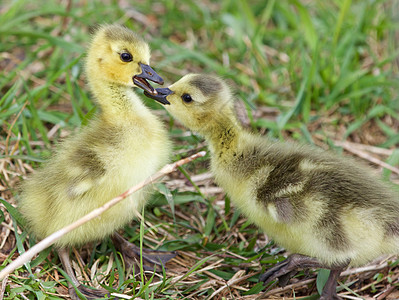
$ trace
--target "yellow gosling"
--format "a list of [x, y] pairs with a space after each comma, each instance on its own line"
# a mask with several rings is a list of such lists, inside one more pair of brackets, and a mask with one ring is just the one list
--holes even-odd
[[331, 269], [330, 275], [320, 299], [340, 299], [336, 292], [336, 282], [342, 269], [348, 265], [360, 266], [383, 254], [399, 254], [399, 197], [368, 168], [362, 166], [353, 160], [314, 147], [292, 143], [273, 142], [264, 137], [248, 132], [242, 128], [236, 118], [233, 106], [233, 98], [227, 85], [218, 77], [191, 73], [167, 88], [160, 88], [157, 95], [146, 95], [162, 103], [169, 112], [185, 126], [205, 137], [211, 152], [211, 168], [217, 182], [227, 193], [238, 208], [252, 221], [256, 224], [278, 243], [294, 254], [265, 273], [259, 279], [266, 284], [278, 278], [281, 285], [287, 284], [290, 275], [298, 266]]
[[[142, 102], [133, 90], [137, 86], [151, 93], [156, 93], [146, 79], [163, 84], [163, 79], [149, 67], [150, 51], [148, 44], [133, 32], [124, 27], [116, 25], [106, 25], [99, 28], [95, 34], [88, 50], [85, 64], [86, 74], [91, 91], [98, 106], [98, 112], [88, 125], [81, 128], [79, 132], [61, 143], [53, 157], [23, 183], [19, 206], [28, 223], [30, 230], [38, 239], [42, 239], [57, 230], [75, 221], [154, 173], [168, 162], [171, 146], [167, 132], [160, 121]], [[89, 299], [99, 299], [108, 293], [104, 290], [93, 290], [81, 285], [76, 278], [71, 267], [68, 248], [89, 242], [102, 240], [131, 221], [147, 201], [151, 193], [151, 189], [147, 188], [135, 193], [100, 216], [61, 238], [56, 244], [62, 262], [74, 285]], [[140, 250], [115, 233], [112, 239], [118, 244], [126, 259], [133, 258]], [[173, 257], [173, 252], [147, 256], [149, 261], [164, 262]], [[70, 283], [70, 294], [73, 299], [80, 299]]]

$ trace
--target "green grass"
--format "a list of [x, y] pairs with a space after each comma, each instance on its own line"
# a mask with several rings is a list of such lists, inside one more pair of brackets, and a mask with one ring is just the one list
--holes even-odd
[[[82, 61], [91, 30], [98, 23], [121, 23], [143, 35], [150, 43], [152, 50], [152, 65], [169, 84], [190, 72], [213, 73], [226, 78], [235, 90], [237, 98], [243, 105], [245, 126], [274, 138], [299, 140], [340, 151], [333, 143], [338, 140], [393, 150], [399, 146], [398, 40], [399, 28], [399, 6], [394, 0], [276, 1], [253, 0], [191, 1], [81, 1], [18, 1], [3, 1], [0, 5], [0, 163], [1, 205], [3, 222], [10, 225], [11, 234], [0, 234], [6, 241], [2, 249], [2, 267], [35, 241], [23, 232], [18, 234], [17, 227], [24, 228], [23, 221], [15, 209], [18, 182], [50, 156], [57, 142], [89, 119], [94, 108], [86, 85], [82, 67]], [[203, 183], [197, 183], [203, 192], [196, 188], [186, 192], [172, 184], [160, 183], [152, 205], [145, 211], [146, 223], [135, 222], [125, 229], [125, 236], [138, 243], [141, 239], [146, 247], [152, 247], [180, 251], [183, 265], [174, 264], [165, 271], [167, 275], [160, 281], [148, 274], [145, 279], [125, 275], [120, 256], [109, 241], [86, 247], [86, 273], [94, 265], [93, 275], [105, 272], [111, 260], [112, 265], [106, 276], [105, 285], [118, 292], [144, 299], [206, 299], [235, 275], [239, 268], [255, 275], [221, 291], [218, 296], [233, 299], [259, 293], [263, 288], [257, 282], [258, 272], [282, 259], [283, 250], [265, 240], [264, 235], [243, 219], [221, 192], [205, 194]], [[56, 255], [46, 251], [11, 275], [4, 293], [4, 299], [64, 299], [66, 283]], [[164, 116], [175, 144], [175, 160], [204, 147], [201, 139], [188, 133], [166, 115], [157, 104], [146, 102]], [[206, 172], [207, 157], [183, 167], [174, 178], [187, 187], [195, 174]], [[297, 290], [295, 296], [307, 296], [318, 293], [314, 282]], [[377, 157], [393, 165], [398, 165], [398, 150]], [[384, 169], [384, 176], [398, 183], [398, 175]], [[359, 294], [370, 297], [381, 290], [373, 287]], [[358, 293], [356, 286], [347, 281], [348, 287]], [[385, 286], [390, 278], [381, 273]], [[399, 273], [397, 265], [390, 275]], [[286, 291], [286, 296], [293, 296], [292, 291]], [[365, 278], [367, 284], [375, 279]]]

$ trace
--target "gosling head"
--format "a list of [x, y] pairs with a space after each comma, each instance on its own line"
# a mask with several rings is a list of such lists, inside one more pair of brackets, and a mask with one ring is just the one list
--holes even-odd
[[227, 84], [220, 78], [212, 75], [196, 74], [188, 74], [173, 84], [168, 88], [157, 88], [157, 95], [145, 92], [145, 95], [163, 104], [168, 111], [185, 126], [194, 131], [201, 133], [207, 128], [223, 120], [235, 121], [233, 97]]
[[150, 49], [147, 43], [133, 32], [123, 26], [117, 25], [103, 25], [98, 29], [94, 35], [87, 54], [86, 63], [86, 70], [90, 84], [104, 84], [108, 83], [130, 87], [139, 87], [151, 94], [156, 92], [154, 88], [146, 81], [149, 80], [159, 84], [163, 84], [163, 79], [149, 66], [150, 56]]

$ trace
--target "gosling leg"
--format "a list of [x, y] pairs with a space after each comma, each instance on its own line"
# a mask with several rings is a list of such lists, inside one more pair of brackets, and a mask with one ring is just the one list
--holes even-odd
[[[72, 268], [71, 262], [69, 256], [69, 249], [65, 248], [58, 249], [58, 254], [61, 261], [64, 269], [70, 278], [72, 282], [81, 293], [89, 300], [92, 299], [97, 299], [106, 297], [110, 297], [109, 292], [103, 289], [92, 289], [84, 286], [78, 281]], [[72, 300], [80, 300], [80, 299], [75, 290], [71, 282], [68, 282], [68, 291], [70, 296]], [[114, 298], [117, 299], [119, 298]]]
[[342, 298], [338, 296], [336, 291], [337, 281], [341, 272], [343, 268], [338, 269], [330, 270], [330, 274], [324, 287], [323, 290], [321, 297], [318, 299], [323, 300], [331, 300], [329, 299], [338, 300], [342, 300]]
[[324, 265], [318, 261], [318, 259], [298, 254], [292, 254], [285, 260], [277, 264], [272, 268], [267, 271], [261, 275], [259, 280], [266, 285], [272, 281], [278, 278], [280, 286], [285, 286], [288, 282], [291, 276], [295, 274], [297, 269], [301, 268], [305, 269], [308, 268], [322, 268], [331, 269], [330, 274], [328, 279], [323, 289], [320, 299], [325, 300], [338, 300], [342, 299], [337, 295], [336, 289], [337, 281], [342, 270], [348, 263], [341, 266], [337, 266], [332, 268]]
[[[140, 268], [140, 248], [124, 239], [122, 236], [115, 232], [111, 237], [111, 238], [115, 246], [122, 254], [124, 261], [126, 265], [126, 270], [130, 272], [131, 268], [135, 266], [134, 270], [137, 272]], [[162, 270], [162, 266], [171, 259], [177, 255], [176, 251], [167, 252], [169, 251], [159, 251], [142, 248], [143, 266], [144, 270], [149, 271], [154, 271], [154, 267], [158, 271]]]

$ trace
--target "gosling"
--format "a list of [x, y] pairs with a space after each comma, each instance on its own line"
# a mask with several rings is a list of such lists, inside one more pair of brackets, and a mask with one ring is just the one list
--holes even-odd
[[260, 278], [266, 285], [277, 278], [282, 286], [288, 282], [290, 274], [299, 266], [306, 268], [326, 268], [331, 270], [320, 299], [342, 299], [337, 295], [336, 288], [337, 280], [342, 269], [349, 265], [356, 266], [362, 265], [383, 254], [399, 254], [399, 198], [387, 185], [375, 178], [371, 170], [349, 159], [310, 146], [291, 143], [274, 142], [244, 130], [239, 123], [234, 112], [232, 95], [227, 85], [220, 79], [214, 76], [194, 74], [189, 74], [168, 88], [157, 89], [158, 95], [145, 94], [163, 104], [168, 111], [185, 126], [205, 137], [211, 151], [211, 168], [217, 182], [227, 193], [238, 208], [252, 221], [278, 243], [293, 254], [263, 274]]
[[[171, 146], [168, 135], [161, 122], [142, 102], [133, 89], [138, 86], [149, 93], [156, 93], [147, 80], [163, 84], [162, 78], [149, 66], [150, 52], [148, 44], [135, 34], [126, 28], [118, 25], [103, 25], [97, 29], [88, 50], [85, 65], [85, 69], [90, 89], [98, 107], [98, 112], [92, 120], [75, 135], [65, 140], [54, 155], [46, 164], [23, 183], [19, 206], [28, 223], [30, 231], [39, 239], [43, 238], [78, 219], [148, 177], [169, 161]], [[134, 259], [139, 250], [120, 236], [115, 231], [130, 222], [137, 212], [141, 212], [152, 191], [147, 188], [137, 192], [95, 219], [78, 228], [60, 239], [55, 244], [64, 268], [74, 284], [69, 283], [69, 293], [73, 299], [79, 299], [73, 285], [89, 299], [99, 299], [108, 293], [104, 290], [94, 290], [81, 285], [76, 278], [72, 269], [69, 257], [69, 248], [93, 241], [100, 241], [113, 233], [112, 239], [123, 252], [125, 260]], [[153, 263], [165, 262], [176, 255], [172, 253], [154, 253], [144, 258]]]

